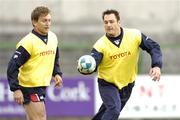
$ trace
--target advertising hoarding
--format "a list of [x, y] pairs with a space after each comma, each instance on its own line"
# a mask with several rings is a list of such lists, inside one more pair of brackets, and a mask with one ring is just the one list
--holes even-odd
[[[77, 77], [67, 77], [63, 79], [63, 87], [60, 89], [55, 89], [52, 83], [47, 89], [46, 99], [45, 102], [48, 115], [49, 116], [90, 116], [94, 114], [94, 82], [93, 77], [85, 77], [79, 76]], [[13, 95], [9, 88], [7, 81], [7, 79], [2, 78], [0, 81], [0, 116], [20, 116], [25, 115], [23, 107], [15, 103], [13, 99]]]

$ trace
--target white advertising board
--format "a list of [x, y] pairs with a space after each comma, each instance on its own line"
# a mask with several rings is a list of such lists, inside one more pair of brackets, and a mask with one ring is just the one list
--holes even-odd
[[[136, 80], [134, 88], [130, 98], [125, 107], [122, 111], [120, 115], [120, 118], [180, 118], [180, 75], [167, 75], [161, 76], [161, 81], [157, 82], [152, 81], [150, 77], [145, 75], [139, 75]], [[96, 85], [95, 110], [97, 112], [102, 102]]]

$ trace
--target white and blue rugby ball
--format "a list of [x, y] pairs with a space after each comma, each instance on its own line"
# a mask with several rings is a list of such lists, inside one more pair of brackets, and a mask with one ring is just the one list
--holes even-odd
[[88, 74], [93, 72], [96, 68], [96, 62], [94, 58], [90, 55], [85, 55], [81, 56], [78, 60], [78, 67], [77, 67], [80, 73]]

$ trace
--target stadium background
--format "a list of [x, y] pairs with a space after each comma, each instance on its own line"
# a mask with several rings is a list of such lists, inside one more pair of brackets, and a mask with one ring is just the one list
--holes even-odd
[[[179, 56], [180, 52], [180, 40], [179, 42], [180, 34], [180, 0], [111, 0], [0, 0], [0, 78], [6, 78], [6, 69], [8, 61], [12, 54], [15, 49], [15, 44], [25, 35], [32, 29], [30, 18], [31, 10], [38, 5], [46, 5], [51, 9], [52, 13], [52, 29], [57, 35], [59, 39], [60, 47], [60, 58], [62, 69], [64, 76], [70, 76], [68, 77], [78, 76], [79, 74], [76, 69], [77, 61], [76, 61], [81, 55], [89, 53], [94, 42], [104, 33], [102, 21], [101, 16], [102, 11], [113, 8], [120, 11], [121, 19], [121, 23], [123, 27], [138, 28], [144, 33], [149, 36], [160, 44], [162, 48], [163, 56], [163, 65], [162, 74], [175, 75], [179, 74], [180, 68]], [[145, 52], [141, 52], [142, 56], [140, 57], [139, 70], [139, 74], [147, 74], [150, 66], [150, 57]], [[78, 117], [68, 116], [65, 118], [60, 117], [58, 118], [50, 118], [50, 120], [89, 120], [88, 116], [82, 117]], [[0, 120], [7, 120], [5, 116], [4, 118], [0, 118]], [[13, 118], [18, 120], [21, 118]], [[173, 118], [167, 118], [170, 120]], [[180, 118], [175, 118], [179, 120]]]

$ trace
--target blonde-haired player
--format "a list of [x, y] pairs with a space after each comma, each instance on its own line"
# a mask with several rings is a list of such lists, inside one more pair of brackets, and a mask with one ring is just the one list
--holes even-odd
[[24, 106], [27, 118], [27, 120], [46, 120], [46, 111], [44, 101], [45, 96], [46, 92], [46, 87], [50, 85], [50, 81], [52, 77], [56, 87], [60, 87], [62, 84], [62, 79], [61, 77], [62, 73], [59, 66], [59, 60], [58, 41], [56, 35], [50, 31], [51, 20], [50, 9], [44, 6], [38, 6], [32, 11], [31, 15], [31, 19], [33, 27], [33, 30], [23, 38], [20, 40], [16, 47], [16, 50], [11, 59], [8, 65], [7, 73], [8, 81], [10, 86], [10, 90], [13, 91], [14, 95], [15, 102]]

